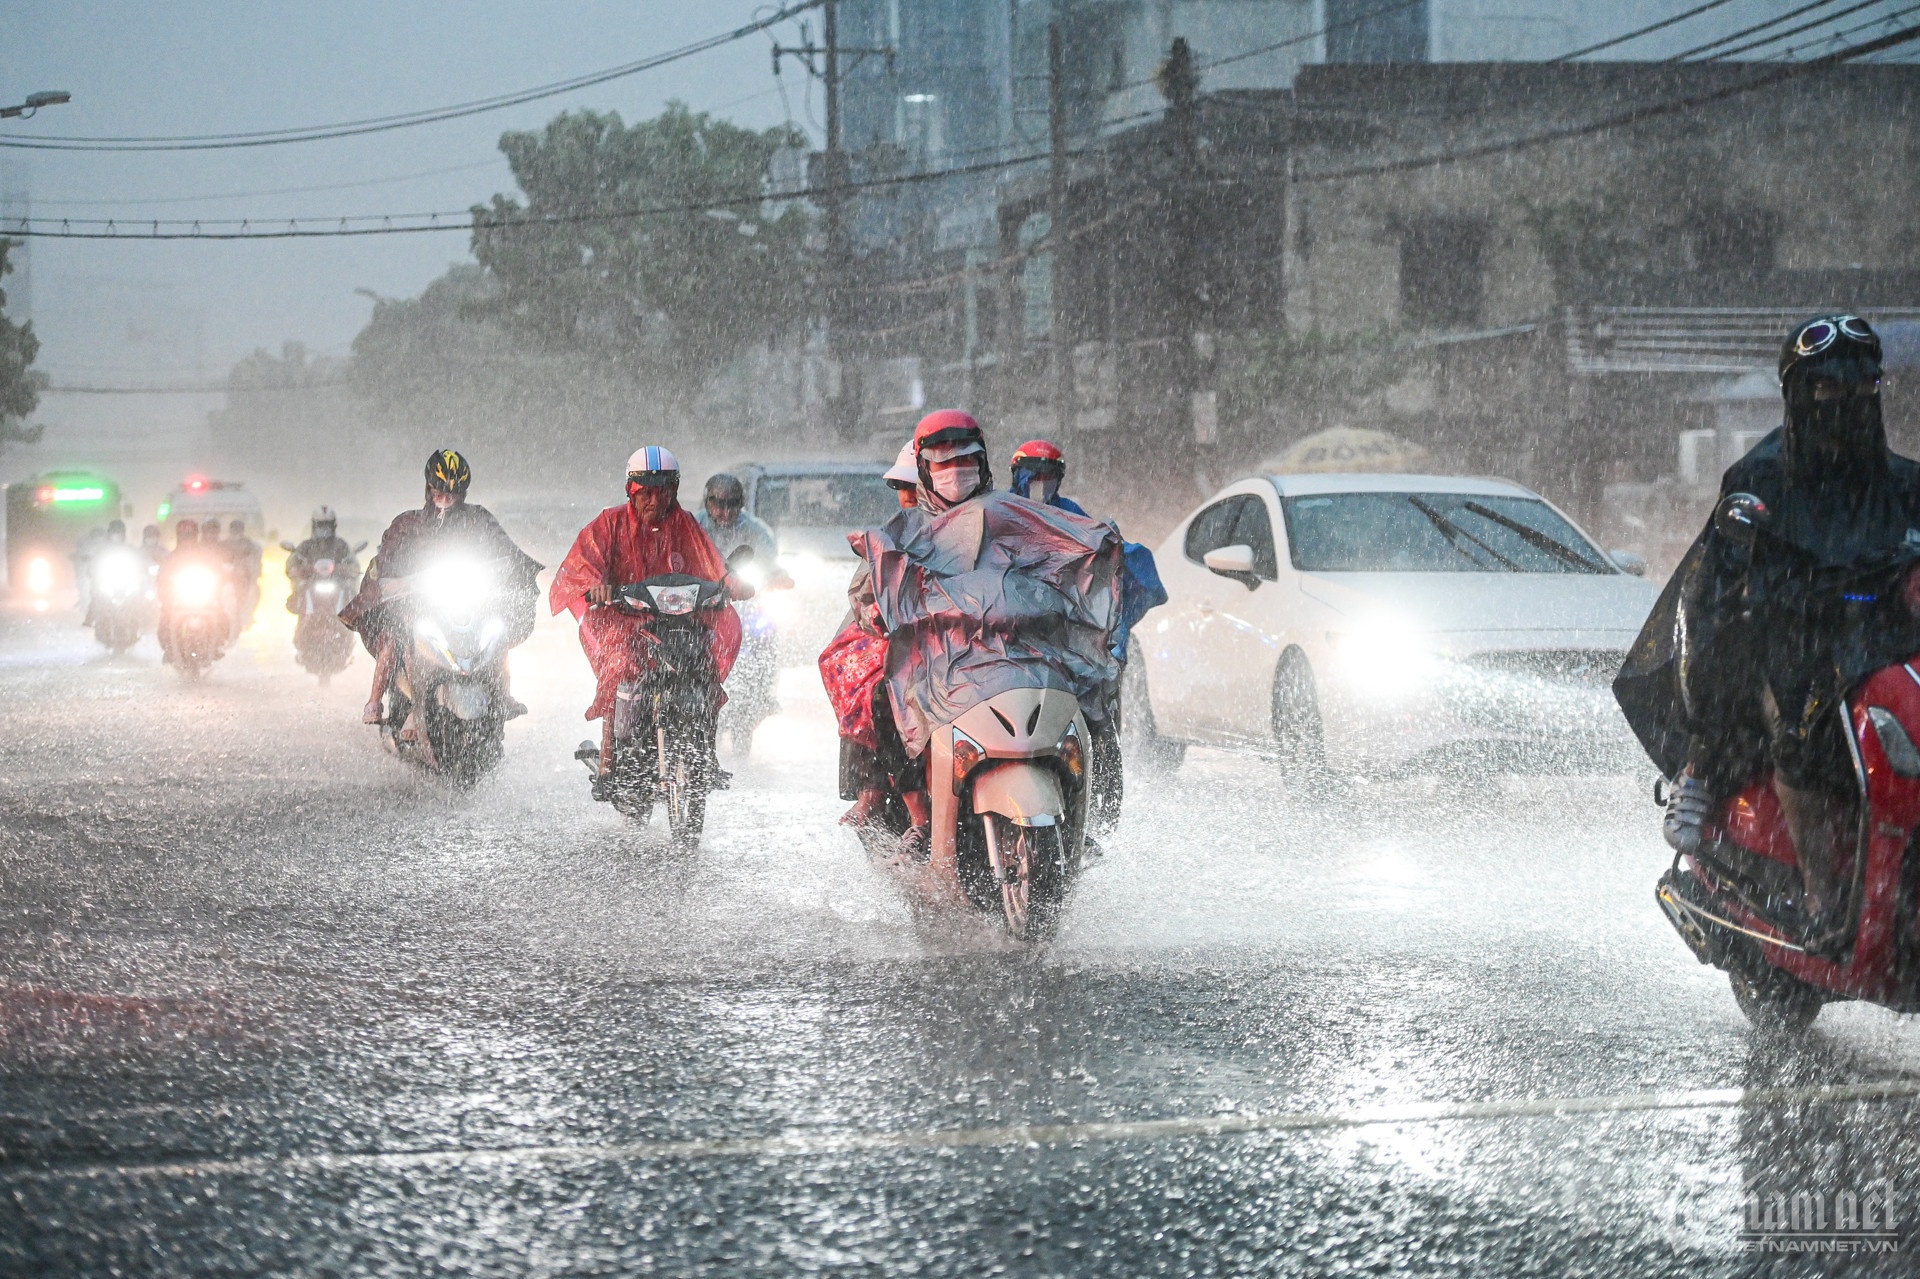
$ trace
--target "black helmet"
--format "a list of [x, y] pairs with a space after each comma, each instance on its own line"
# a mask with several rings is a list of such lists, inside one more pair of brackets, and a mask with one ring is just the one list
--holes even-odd
[[222, 531], [220, 520], [216, 517], [209, 517], [202, 523], [202, 540], [212, 540], [217, 541], [221, 539]]
[[1779, 380], [1784, 389], [1791, 378], [1803, 378], [1816, 372], [1848, 381], [1878, 379], [1881, 371], [1882, 349], [1879, 337], [1864, 319], [1850, 313], [1835, 313], [1809, 319], [1796, 326], [1783, 344], [1778, 367]]
[[176, 526], [176, 545], [183, 545], [199, 542], [200, 528], [199, 523], [191, 519], [181, 519]]
[[471, 470], [465, 458], [459, 452], [445, 448], [430, 455], [425, 468], [425, 477], [429, 492], [437, 490], [451, 493], [463, 499], [471, 483]]
[[744, 485], [740, 479], [732, 474], [723, 472], [711, 476], [705, 483], [702, 499], [744, 506], [745, 494]]
[[124, 521], [119, 519], [113, 519], [107, 527], [107, 536], [114, 540], [125, 540], [127, 530]]

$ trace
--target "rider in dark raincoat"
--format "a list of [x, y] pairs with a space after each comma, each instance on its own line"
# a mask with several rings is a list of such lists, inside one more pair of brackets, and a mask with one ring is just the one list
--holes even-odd
[[1751, 494], [1764, 508], [1758, 515], [1710, 520], [1664, 590], [1613, 687], [1627, 719], [1655, 762], [1674, 782], [1666, 823], [1666, 838], [1680, 852], [1696, 849], [1715, 804], [1769, 767], [1802, 869], [1810, 936], [1837, 928], [1838, 890], [1833, 870], [1838, 835], [1856, 792], [1841, 698], [1864, 674], [1912, 654], [1918, 633], [1903, 589], [1873, 595], [1848, 586], [1879, 564], [1896, 571], [1903, 560], [1920, 559], [1920, 464], [1889, 451], [1880, 415], [1880, 340], [1858, 316], [1833, 314], [1802, 323], [1786, 340], [1779, 367], [1787, 418], [1723, 476], [1721, 511], [1729, 512], [1728, 494]]

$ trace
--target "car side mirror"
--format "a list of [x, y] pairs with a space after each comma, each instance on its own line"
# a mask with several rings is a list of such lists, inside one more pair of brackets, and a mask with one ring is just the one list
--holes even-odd
[[1718, 504], [1713, 517], [1713, 526], [1719, 534], [1739, 546], [1750, 549], [1759, 533], [1770, 521], [1770, 512], [1764, 502], [1756, 495], [1736, 492], [1728, 495]]
[[280, 548], [290, 553], [297, 551], [297, 547], [293, 544], [284, 540], [279, 542]]
[[726, 556], [726, 563], [729, 568], [736, 568], [751, 562], [756, 558], [755, 550], [750, 544], [742, 543]]
[[1648, 571], [1647, 561], [1637, 553], [1624, 549], [1615, 549], [1607, 553], [1610, 559], [1622, 572], [1638, 577], [1645, 577]]
[[1241, 582], [1249, 591], [1256, 590], [1261, 580], [1254, 571], [1255, 562], [1253, 548], [1244, 544], [1233, 544], [1216, 548], [1203, 554], [1203, 564], [1211, 571], [1221, 576]]

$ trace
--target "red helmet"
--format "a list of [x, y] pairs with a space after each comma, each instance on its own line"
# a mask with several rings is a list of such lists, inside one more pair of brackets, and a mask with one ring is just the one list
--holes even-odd
[[1064, 464], [1064, 454], [1058, 446], [1047, 440], [1037, 439], [1024, 443], [1017, 447], [1012, 456], [1012, 462], [1016, 465], [1027, 459], [1055, 462]]
[[949, 449], [947, 456], [956, 456], [977, 450], [984, 451], [984, 434], [976, 419], [964, 411], [955, 409], [936, 410], [924, 416], [916, 426], [913, 443], [916, 457], [923, 456], [929, 448], [946, 448], [950, 446], [973, 446]]

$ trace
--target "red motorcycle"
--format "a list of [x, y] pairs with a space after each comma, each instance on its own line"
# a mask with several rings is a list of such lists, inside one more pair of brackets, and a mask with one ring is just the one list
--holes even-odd
[[[1827, 1001], [1862, 1000], [1903, 1012], [1920, 1009], [1920, 807], [1920, 653], [1866, 675], [1843, 700], [1857, 791], [1848, 830], [1835, 852], [1834, 879], [1845, 886], [1840, 932], [1812, 941], [1802, 912], [1803, 882], [1787, 825], [1768, 770], [1721, 804], [1697, 852], [1679, 855], [1656, 887], [1659, 906], [1699, 960], [1727, 971], [1737, 1003], [1755, 1027], [1771, 1031], [1804, 1031]], [[1913, 566], [1910, 560], [1877, 570], [1877, 581], [1852, 584], [1846, 598], [1871, 603], [1881, 590], [1898, 590]]]

